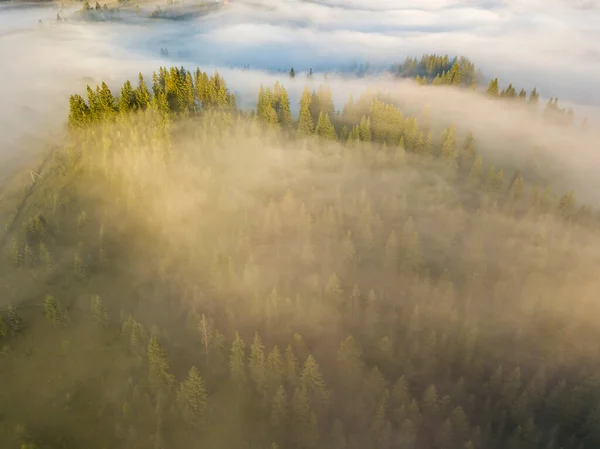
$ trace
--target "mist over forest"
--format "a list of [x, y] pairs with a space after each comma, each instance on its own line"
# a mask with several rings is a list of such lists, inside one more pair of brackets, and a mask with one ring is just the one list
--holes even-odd
[[600, 89], [600, 6], [596, 1], [538, 0], [373, 0], [125, 1], [0, 2], [0, 447], [20, 449], [233, 449], [597, 449], [600, 445], [600, 335], [598, 324], [600, 280]]

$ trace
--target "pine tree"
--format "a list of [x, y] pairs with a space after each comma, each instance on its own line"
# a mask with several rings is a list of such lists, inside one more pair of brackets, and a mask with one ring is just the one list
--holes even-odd
[[457, 86], [461, 85], [463, 81], [462, 76], [460, 65], [458, 62], [455, 62], [448, 73], [448, 84], [451, 84]]
[[142, 74], [139, 72], [138, 79], [138, 85], [135, 92], [135, 99], [139, 109], [142, 110], [146, 110], [150, 104], [151, 100], [151, 95], [145, 82]]
[[480, 180], [482, 176], [483, 168], [483, 163], [481, 155], [478, 155], [475, 159], [471, 168], [469, 176], [470, 178]]
[[295, 388], [298, 383], [298, 361], [291, 345], [288, 345], [285, 352], [285, 376], [287, 383], [290, 388]]
[[334, 272], [329, 278], [325, 286], [325, 294], [328, 299], [334, 304], [340, 305], [343, 298], [343, 289], [342, 291], [340, 280]]
[[490, 83], [487, 89], [487, 95], [491, 97], [498, 97], [499, 93], [498, 78], [494, 78]]
[[177, 401], [184, 420], [191, 426], [198, 426], [202, 421], [205, 415], [207, 406], [207, 394], [203, 379], [196, 367], [192, 366], [185, 381], [181, 383], [177, 395]]
[[337, 354], [337, 360], [339, 379], [343, 386], [349, 390], [353, 390], [360, 387], [362, 380], [364, 368], [364, 364], [362, 360], [362, 351], [355, 339], [351, 336], [348, 336], [341, 344]]
[[91, 113], [90, 109], [83, 98], [79, 95], [72, 95], [70, 98], [70, 107], [68, 121], [69, 127], [72, 129], [83, 129], [87, 126], [90, 121], [91, 117]]
[[296, 136], [299, 139], [303, 139], [308, 137], [314, 134], [314, 124], [310, 110], [311, 110], [312, 98], [307, 86], [305, 86], [300, 102], [300, 107], [298, 127], [297, 129]]
[[422, 399], [421, 408], [425, 414], [431, 417], [435, 416], [439, 409], [439, 400], [437, 390], [434, 385], [430, 385], [425, 392]]
[[91, 303], [92, 313], [97, 323], [102, 327], [108, 327], [109, 322], [108, 314], [104, 306], [102, 300], [99, 295], [95, 295], [92, 299]]
[[441, 150], [440, 154], [451, 167], [457, 167], [457, 159], [458, 155], [456, 149], [456, 131], [454, 125], [444, 131], [442, 138], [442, 143]]
[[244, 341], [236, 331], [234, 340], [232, 344], [229, 362], [230, 377], [232, 382], [240, 388], [246, 383], [245, 367], [245, 347], [246, 345]]
[[279, 104], [278, 117], [279, 122], [284, 129], [290, 128], [293, 122], [293, 120], [290, 108], [290, 103], [287, 92], [283, 87], [279, 100]]
[[121, 90], [120, 97], [118, 101], [118, 109], [121, 114], [125, 115], [137, 109], [137, 105], [135, 93], [130, 81], [126, 81]]
[[210, 353], [214, 350], [218, 350], [223, 347], [225, 342], [225, 338], [218, 330], [214, 328], [213, 324], [208, 320], [204, 313], [202, 314], [199, 321], [198, 326], [204, 350], [205, 357], [208, 359]]
[[315, 413], [311, 409], [309, 399], [306, 390], [299, 386], [295, 391], [292, 401], [292, 433], [294, 442], [300, 449], [311, 449], [315, 448], [318, 440], [319, 431]]
[[358, 262], [356, 253], [356, 249], [353, 241], [352, 236], [350, 231], [348, 231], [342, 243], [343, 249], [343, 262], [351, 266], [355, 266]]
[[321, 408], [329, 402], [329, 393], [326, 388], [324, 380], [320, 372], [318, 364], [312, 355], [309, 355], [304, 364], [300, 377], [300, 384], [301, 388], [306, 390], [308, 396], [312, 404]]
[[512, 99], [516, 98], [517, 95], [516, 90], [513, 86], [511, 82], [508, 87], [502, 91], [500, 96], [508, 99]]
[[371, 126], [371, 122], [369, 117], [363, 116], [361, 119], [359, 126], [359, 136], [361, 141], [367, 142], [371, 142], [372, 138]]
[[284, 429], [287, 425], [288, 421], [288, 402], [286, 393], [285, 388], [280, 384], [272, 401], [271, 411], [269, 421], [270, 425], [276, 430], [280, 430]]
[[462, 407], [458, 406], [459, 407], [454, 408], [452, 412], [450, 417], [453, 431], [454, 435], [459, 443], [465, 442], [469, 439], [470, 433], [470, 427], [468, 419]]
[[289, 72], [289, 77], [291, 78], [295, 78], [295, 72], [293, 68], [291, 68]]
[[146, 349], [147, 347], [147, 334], [142, 324], [136, 321], [132, 321], [131, 326], [131, 332], [129, 336], [129, 345], [132, 352], [134, 354], [141, 357]]
[[8, 326], [4, 321], [4, 320], [0, 314], [0, 340], [9, 336], [10, 332], [10, 330]]
[[534, 88], [530, 93], [528, 103], [534, 106], [537, 106], [539, 102], [539, 95], [536, 88]]
[[148, 345], [148, 350], [149, 382], [152, 387], [157, 390], [165, 388], [166, 389], [170, 389], [174, 381], [174, 377], [169, 371], [169, 365], [166, 356], [162, 347], [160, 344], [156, 335], [151, 335]]
[[254, 383], [256, 389], [261, 396], [266, 396], [267, 390], [267, 379], [265, 363], [264, 346], [259, 334], [255, 333], [253, 342], [250, 348], [249, 362], [248, 366], [251, 379]]
[[271, 394], [275, 393], [274, 389], [283, 384], [285, 371], [285, 366], [279, 349], [276, 345], [271, 352], [267, 356], [265, 369], [266, 373], [266, 382]]
[[404, 376], [401, 376], [394, 385], [391, 396], [391, 414], [396, 424], [400, 425], [407, 416], [407, 409], [411, 401], [409, 390]]
[[115, 116], [117, 112], [117, 108], [116, 103], [111, 91], [106, 84], [107, 83], [102, 82], [101, 87], [98, 93], [98, 101], [99, 109], [101, 117], [105, 120], [111, 120]]
[[326, 113], [320, 112], [315, 132], [316, 135], [323, 138], [327, 140], [333, 140], [333, 141], [337, 140], [337, 135], [334, 127], [329, 118], [329, 115]]
[[370, 428], [371, 439], [373, 443], [373, 447], [377, 449], [388, 449], [391, 447], [392, 439], [392, 429], [391, 424], [387, 419], [388, 396], [384, 396], [380, 402], [371, 421]]
[[66, 327], [68, 324], [68, 318], [66, 312], [59, 302], [53, 296], [47, 295], [44, 300], [44, 308], [46, 316], [53, 325], [57, 327]]
[[7, 323], [9, 330], [11, 336], [15, 336], [19, 334], [24, 328], [24, 321], [22, 315], [11, 305], [9, 305], [8, 308]]
[[399, 431], [398, 440], [399, 448], [406, 449], [411, 449], [415, 448], [416, 438], [417, 437], [415, 425], [410, 419], [406, 419], [401, 425]]

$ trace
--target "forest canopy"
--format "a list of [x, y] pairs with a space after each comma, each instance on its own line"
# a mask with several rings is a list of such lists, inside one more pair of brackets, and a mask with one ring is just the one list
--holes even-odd
[[[342, 110], [335, 110], [332, 84], [306, 85], [295, 117], [283, 83], [260, 87], [253, 110], [241, 110], [221, 74], [162, 66], [148, 82], [141, 74], [114, 94], [105, 82], [71, 97], [65, 146], [47, 151], [38, 168], [28, 173], [5, 199], [15, 205], [0, 241], [4, 254], [0, 294], [8, 304], [0, 318], [0, 436], [9, 448], [277, 448], [593, 449], [600, 445], [597, 308], [599, 231], [597, 210], [578, 202], [573, 191], [558, 192], [525, 178], [525, 168], [486, 165], [475, 134], [432, 122], [427, 110], [412, 116], [381, 91], [371, 90], [349, 98]], [[396, 72], [418, 78], [419, 84], [449, 84], [468, 89], [479, 75], [468, 61], [434, 56], [405, 62]], [[537, 91], [520, 96], [512, 86], [499, 93], [497, 78], [486, 91], [488, 101], [522, 99], [536, 117]], [[569, 115], [551, 99], [541, 119]], [[553, 121], [551, 126], [571, 126], [571, 120]]]

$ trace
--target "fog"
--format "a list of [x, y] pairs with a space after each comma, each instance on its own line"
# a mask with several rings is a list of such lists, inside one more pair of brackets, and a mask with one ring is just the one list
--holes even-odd
[[[538, 0], [473, 1], [231, 0], [227, 7], [188, 21], [148, 20], [157, 2], [124, 5], [117, 22], [82, 22], [75, 11], [80, 5], [0, 5], [0, 216], [3, 225], [0, 237], [0, 439], [11, 447], [162, 448], [374, 448], [473, 449], [554, 447], [595, 449], [600, 441], [597, 326], [600, 252], [597, 218], [578, 209], [582, 201], [600, 206], [599, 93], [594, 88], [600, 76], [597, 48], [600, 14], [597, 2]], [[295, 139], [295, 131], [205, 104], [203, 113], [170, 114], [155, 106], [135, 115], [106, 109], [64, 139], [69, 97], [105, 80], [114, 93], [141, 71], [150, 85], [152, 72], [163, 64], [220, 72], [242, 108], [254, 108], [259, 88], [283, 82], [295, 113], [305, 84], [316, 90], [328, 78], [337, 110], [369, 89], [380, 92], [407, 116], [420, 116], [427, 106], [432, 122], [418, 121], [422, 130], [433, 129], [435, 152], [443, 127], [457, 126], [457, 159], [418, 154], [420, 146], [382, 145], [367, 138], [343, 143], [312, 138]], [[540, 110], [456, 87], [426, 86], [394, 78], [382, 69], [422, 53], [466, 55], [489, 76], [541, 93]], [[576, 110], [576, 127], [549, 126], [540, 115], [550, 95]], [[471, 130], [485, 171], [478, 174], [463, 141]], [[374, 72], [360, 78], [335, 72], [354, 63], [370, 63]], [[31, 169], [42, 159], [48, 163], [8, 184], [4, 180], [21, 165]], [[60, 147], [50, 158], [36, 158], [47, 145]], [[586, 115], [591, 129], [584, 133], [577, 126]], [[517, 167], [523, 174], [522, 184], [510, 181]], [[558, 201], [572, 188], [577, 201]]]
[[[467, 55], [490, 76], [499, 76], [504, 84], [511, 82], [528, 89], [537, 86], [541, 94], [579, 103], [600, 104], [600, 92], [594, 88], [600, 76], [600, 56], [595, 43], [600, 40], [600, 13], [596, 2], [536, 1], [443, 1], [427, 2], [401, 1], [306, 2], [295, 0], [261, 0], [257, 2], [234, 0], [224, 9], [192, 21], [156, 21], [127, 19], [124, 23], [84, 23], [73, 20], [59, 24], [53, 23], [59, 10], [64, 18], [73, 19], [75, 7], [1, 5], [0, 10], [0, 59], [3, 63], [1, 93], [3, 100], [0, 113], [4, 159], [14, 148], [15, 139], [38, 132], [43, 128], [54, 129], [64, 115], [68, 94], [81, 88], [91, 80], [124, 80], [140, 71], [149, 73], [161, 64], [174, 63], [211, 68], [250, 66], [254, 70], [288, 70], [293, 66], [299, 72], [312, 69], [330, 71], [357, 61], [383, 66], [402, 61], [405, 57], [429, 52]], [[167, 48], [174, 58], [167, 61], [160, 58], [159, 48]], [[152, 11], [154, 4], [141, 4], [146, 11]], [[235, 90], [242, 88], [245, 83], [232, 83]]]
[[[560, 97], [561, 104], [574, 107], [578, 121], [587, 115], [595, 124], [597, 109], [591, 105], [600, 103], [599, 91], [594, 88], [600, 78], [600, 64], [594, 43], [600, 39], [598, 28], [599, 12], [594, 3], [588, 5], [553, 2], [536, 3], [520, 1], [490, 2], [412, 2], [353, 2], [348, 3], [263, 0], [256, 2], [233, 0], [228, 6], [206, 16], [187, 21], [151, 20], [124, 10], [120, 23], [87, 23], [77, 20], [76, 7], [0, 5], [0, 60], [4, 61], [0, 87], [1, 161], [22, 160], [27, 154], [35, 154], [51, 135], [59, 136], [65, 119], [70, 93], [83, 92], [85, 85], [105, 81], [116, 90], [125, 79], [134, 79], [139, 70], [148, 77], [159, 65], [199, 66], [206, 71], [220, 70], [243, 107], [254, 107], [258, 86], [281, 80], [289, 90], [294, 108], [306, 80], [304, 72], [308, 70], [332, 71], [355, 62], [367, 62], [383, 68], [408, 56], [429, 52], [467, 55], [490, 76], [500, 76], [502, 86], [510, 82], [528, 89], [537, 86], [542, 95]], [[590, 200], [600, 196], [577, 170], [592, 170], [597, 160], [593, 139], [575, 143], [575, 137], [538, 127], [521, 130], [523, 121], [502, 106], [493, 106], [468, 94], [464, 100], [459, 94], [444, 90], [425, 93], [406, 83], [398, 84], [380, 76], [357, 80], [339, 79], [330, 76], [337, 107], [341, 109], [350, 94], [377, 85], [394, 92], [413, 113], [430, 103], [442, 123], [453, 123], [459, 117], [462, 125], [479, 130], [478, 135], [496, 144], [491, 146], [504, 152], [526, 154], [533, 146], [545, 147], [552, 141], [555, 149], [551, 152], [555, 166], [568, 168], [563, 175]], [[285, 75], [292, 65], [300, 75], [292, 82]], [[581, 157], [573, 158], [571, 149], [561, 154], [557, 146], [564, 148], [576, 147]], [[142, 4], [146, 17], [156, 4]], [[58, 11], [68, 22], [54, 22]], [[171, 56], [164, 58], [158, 51], [165, 47]], [[465, 100], [473, 106], [465, 110]], [[315, 86], [323, 76], [316, 75]]]
[[[14, 160], [38, 151], [39, 145], [31, 142], [47, 142], [50, 134], [60, 134], [71, 93], [84, 91], [85, 85], [105, 81], [116, 88], [126, 79], [135, 77], [139, 70], [148, 77], [159, 65], [176, 64], [222, 72], [243, 106], [253, 107], [260, 83], [272, 84], [276, 78], [285, 81], [295, 103], [306, 80], [302, 75], [306, 70], [333, 71], [357, 62], [383, 68], [410, 56], [430, 52], [467, 55], [490, 76], [499, 76], [503, 85], [509, 82], [528, 89], [537, 86], [542, 95], [559, 97], [564, 105], [574, 107], [578, 121], [585, 115], [595, 120], [598, 111], [591, 105], [600, 103], [599, 91], [593, 88], [600, 77], [600, 58], [594, 45], [600, 38], [597, 24], [600, 18], [596, 3], [544, 2], [544, 6], [522, 1], [489, 2], [395, 2], [391, 1], [359, 2], [314, 2], [271, 0], [256, 2], [234, 0], [227, 7], [190, 21], [149, 20], [145, 18], [156, 4], [141, 4], [146, 14], [121, 13], [125, 21], [118, 23], [86, 23], [76, 20], [76, 6], [9, 4], [0, 6], [0, 60], [5, 61], [0, 92], [1, 161]], [[358, 81], [335, 80], [336, 107], [341, 108], [351, 91], [387, 82], [383, 79], [365, 79]], [[453, 98], [446, 110], [448, 121], [464, 112], [461, 102]], [[405, 84], [414, 109], [422, 108], [426, 103]], [[300, 75], [292, 84], [284, 74], [276, 75], [273, 71], [286, 71], [293, 66]], [[483, 129], [497, 128], [498, 114]], [[56, 24], [57, 11], [70, 21]], [[515, 131], [504, 121], [503, 136]], [[165, 47], [171, 56], [164, 58], [158, 52]], [[446, 105], [445, 94], [436, 101]], [[248, 65], [252, 71], [234, 70]], [[478, 128], [477, 120], [466, 125]], [[476, 113], [470, 119], [479, 118], [482, 114]]]

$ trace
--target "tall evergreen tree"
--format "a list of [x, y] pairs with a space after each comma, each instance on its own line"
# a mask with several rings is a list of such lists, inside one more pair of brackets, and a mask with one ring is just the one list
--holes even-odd
[[320, 372], [318, 364], [312, 355], [309, 355], [304, 364], [300, 377], [300, 385], [302, 389], [305, 389], [312, 405], [322, 408], [329, 400], [329, 393], [326, 387], [325, 382]]
[[337, 140], [337, 135], [334, 127], [329, 118], [329, 115], [322, 112], [320, 112], [315, 132], [316, 135], [323, 138], [327, 140]]
[[156, 335], [151, 335], [148, 345], [148, 351], [149, 381], [151, 386], [156, 389], [170, 389], [174, 381], [174, 377], [169, 371], [169, 365], [166, 356], [162, 347], [160, 344]]
[[245, 366], [245, 347], [246, 345], [244, 341], [236, 331], [234, 340], [232, 344], [229, 362], [230, 377], [234, 384], [240, 388], [246, 383]]
[[46, 316], [54, 326], [61, 327], [66, 327], [69, 321], [65, 309], [61, 306], [60, 302], [50, 295], [47, 295], [44, 301], [44, 308]]
[[487, 90], [487, 95], [491, 97], [498, 97], [499, 95], [499, 91], [498, 78], [494, 78], [489, 84]]
[[267, 390], [267, 379], [265, 359], [264, 350], [264, 346], [259, 334], [255, 333], [253, 342], [250, 348], [249, 362], [248, 366], [251, 379], [254, 383], [256, 389], [261, 396], [266, 396]]
[[185, 381], [181, 383], [177, 395], [177, 401], [183, 418], [189, 425], [194, 426], [200, 425], [205, 415], [207, 407], [207, 394], [203, 379], [196, 367], [192, 366]]
[[300, 105], [299, 120], [296, 136], [299, 139], [303, 139], [308, 137], [314, 134], [314, 123], [311, 114], [310, 109], [312, 101], [310, 92], [306, 86], [304, 90], [300, 101]]
[[126, 115], [137, 109], [137, 105], [135, 93], [130, 81], [126, 81], [121, 90], [121, 93], [118, 102], [118, 109], [121, 114]]
[[136, 102], [140, 110], [146, 110], [150, 104], [151, 100], [151, 95], [145, 82], [142, 74], [139, 72], [138, 79], [138, 84], [135, 93]]
[[290, 128], [293, 122], [288, 95], [286, 90], [282, 88], [281, 94], [279, 98], [278, 120], [282, 127], [286, 129]]

